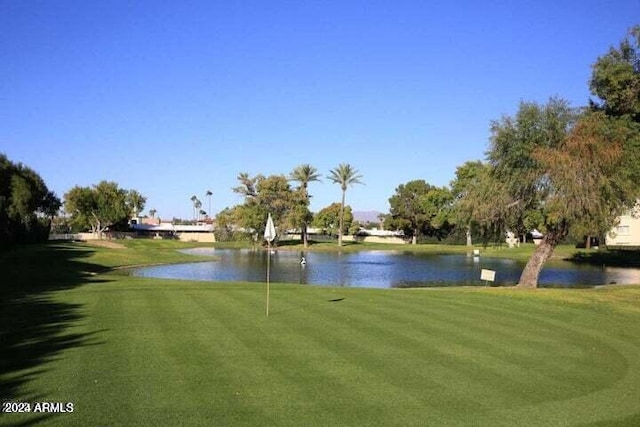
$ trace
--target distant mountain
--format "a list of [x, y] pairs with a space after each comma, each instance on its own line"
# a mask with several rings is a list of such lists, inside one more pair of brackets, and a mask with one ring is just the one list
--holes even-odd
[[364, 223], [369, 222], [376, 223], [380, 221], [378, 217], [381, 213], [382, 212], [374, 211], [353, 211], [353, 214], [354, 220]]

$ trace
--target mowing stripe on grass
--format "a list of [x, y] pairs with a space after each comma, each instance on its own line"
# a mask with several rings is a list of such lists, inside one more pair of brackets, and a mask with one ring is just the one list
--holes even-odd
[[459, 290], [416, 291], [348, 289], [272, 284], [272, 316], [264, 317], [264, 287], [260, 284], [214, 284], [108, 276], [111, 282], [95, 283], [55, 294], [56, 299], [81, 306], [81, 317], [68, 332], [92, 334], [85, 345], [67, 349], [30, 380], [29, 388], [44, 397], [68, 399], [78, 404], [74, 414], [51, 417], [46, 425], [149, 425], [153, 424], [212, 425], [570, 425], [619, 419], [634, 420], [640, 395], [640, 320], [628, 311], [594, 310], [594, 304], [565, 304], [550, 298], [511, 296], [506, 293]]

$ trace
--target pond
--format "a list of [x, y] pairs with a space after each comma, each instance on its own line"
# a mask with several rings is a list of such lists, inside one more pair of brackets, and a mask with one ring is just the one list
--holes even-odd
[[[284, 251], [272, 251], [270, 281], [278, 282], [338, 286], [383, 288], [428, 287], [470, 285], [485, 286], [490, 284], [480, 280], [481, 268], [497, 271], [493, 285], [512, 285], [517, 282], [525, 263], [508, 259], [446, 254], [424, 254], [401, 251], [366, 251], [350, 253]], [[266, 281], [267, 252], [262, 250], [198, 248], [185, 251], [196, 255], [210, 255], [216, 258], [212, 261], [146, 267], [133, 270], [132, 276], [212, 281], [239, 281], [262, 282]], [[605, 267], [564, 263], [555, 263], [546, 266], [541, 273], [539, 284], [544, 287], [578, 287], [608, 284], [640, 284], [640, 269]], [[301, 265], [301, 257], [306, 259], [306, 265]]]

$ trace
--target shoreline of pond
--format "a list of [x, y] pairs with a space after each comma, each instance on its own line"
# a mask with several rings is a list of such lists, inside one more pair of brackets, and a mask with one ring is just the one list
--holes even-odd
[[[500, 257], [476, 257], [463, 253], [439, 252], [417, 252], [382, 249], [363, 251], [352, 251], [348, 253], [304, 251], [299, 248], [280, 250], [274, 248], [271, 255], [273, 280], [288, 283], [377, 288], [447, 287], [475, 286], [509, 287], [516, 285], [524, 264], [522, 260]], [[180, 252], [201, 256], [213, 256], [216, 251], [220, 257], [156, 267], [129, 268], [133, 276], [208, 281], [244, 281], [259, 282], [264, 281], [262, 269], [268, 253], [260, 248], [220, 248], [203, 246], [189, 249], [183, 248]], [[541, 274], [540, 287], [582, 288], [587, 287], [628, 284], [640, 284], [640, 269], [613, 267], [602, 268], [591, 265], [581, 265], [565, 261], [558, 264], [549, 262]], [[482, 282], [480, 271], [485, 268], [497, 271], [499, 278], [495, 283]], [[300, 267], [300, 258], [306, 256], [307, 263]]]

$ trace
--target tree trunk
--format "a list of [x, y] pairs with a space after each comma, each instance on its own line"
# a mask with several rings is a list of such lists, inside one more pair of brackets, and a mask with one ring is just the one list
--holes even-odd
[[472, 238], [470, 228], [468, 227], [466, 231], [466, 246], [470, 247], [473, 246], [472, 243]]
[[412, 245], [417, 245], [417, 234], [418, 236], [417, 230], [414, 230], [412, 237]]
[[301, 234], [302, 234], [303, 246], [305, 248], [307, 248], [308, 244], [308, 238], [307, 225], [305, 222], [302, 227]]
[[92, 211], [92, 215], [95, 221], [95, 224], [92, 224], [92, 230], [95, 236], [100, 240], [102, 240], [102, 231], [103, 233], [102, 224], [100, 220], [99, 220], [97, 215], [93, 212]]
[[587, 236], [586, 238], [586, 242], [585, 247], [586, 249], [590, 249], [591, 247], [591, 236]]
[[339, 219], [338, 241], [338, 246], [340, 247], [342, 246], [343, 226], [344, 212], [345, 202], [346, 190], [343, 190], [342, 197]]
[[537, 288], [539, 275], [545, 263], [552, 254], [560, 239], [560, 238], [551, 234], [547, 234], [542, 239], [539, 245], [537, 245], [531, 257], [528, 261], [520, 277], [517, 287], [524, 288]]

